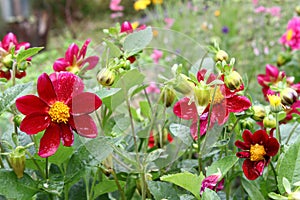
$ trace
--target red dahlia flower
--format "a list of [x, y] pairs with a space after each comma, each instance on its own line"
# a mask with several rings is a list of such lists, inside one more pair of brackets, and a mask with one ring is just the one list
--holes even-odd
[[276, 155], [279, 149], [280, 145], [277, 140], [277, 139], [273, 137], [268, 135], [265, 130], [258, 130], [252, 134], [249, 130], [244, 130], [242, 137], [244, 142], [239, 140], [235, 142], [236, 146], [244, 151], [236, 153], [237, 157], [242, 158], [247, 158], [244, 162], [242, 167], [245, 175], [249, 180], [254, 180], [262, 175], [265, 166], [269, 164], [271, 157]]
[[90, 70], [94, 68], [97, 64], [99, 60], [100, 59], [96, 56], [92, 56], [85, 58], [87, 50], [87, 48], [91, 40], [87, 39], [83, 45], [81, 49], [79, 49], [78, 45], [74, 43], [71, 44], [68, 48], [65, 54], [65, 58], [60, 58], [55, 61], [53, 65], [53, 69], [57, 72], [64, 71], [68, 71], [73, 73], [77, 73], [83, 68], [85, 64], [89, 64], [87, 68], [84, 69], [89, 70]]
[[202, 195], [205, 190], [205, 188], [210, 188], [208, 189], [215, 190], [217, 192], [223, 190], [224, 186], [224, 179], [220, 180], [218, 179], [220, 179], [222, 175], [219, 171], [218, 173], [213, 174], [209, 176], [208, 176], [204, 179], [203, 180], [201, 184], [200, 195]]
[[[224, 84], [220, 85], [215, 87], [217, 87], [214, 98], [212, 110], [210, 118], [210, 127], [217, 121], [219, 125], [223, 125], [227, 120], [230, 112], [238, 113], [243, 111], [247, 109], [251, 106], [251, 102], [247, 97], [243, 96], [239, 96], [236, 92], [243, 90], [244, 86], [242, 85], [239, 90], [232, 91]], [[190, 99], [186, 97], [177, 102], [174, 106], [173, 110], [174, 114], [180, 118], [188, 120], [193, 120], [191, 128], [191, 133], [193, 138], [197, 140], [197, 121], [200, 120], [200, 135], [204, 135], [207, 130], [209, 109], [212, 101], [212, 96], [210, 102], [206, 107], [205, 110], [201, 113], [199, 117], [198, 116], [197, 108], [195, 102], [189, 103]], [[203, 80], [206, 70], [199, 71], [197, 76], [199, 82]], [[209, 83], [215, 79], [215, 75], [211, 75], [208, 79], [207, 83]], [[211, 88], [211, 95], [215, 89]]]
[[[0, 78], [4, 78], [8, 80], [11, 78], [11, 73], [13, 61], [12, 63], [12, 49], [15, 48], [15, 54], [17, 54], [19, 50], [23, 47], [25, 49], [29, 48], [31, 44], [27, 42], [23, 42], [19, 43], [16, 37], [13, 33], [9, 32], [11, 33], [6, 34], [0, 43]], [[25, 76], [26, 76], [26, 71], [17, 69], [16, 74], [16, 78], [21, 78]], [[28, 58], [27, 61], [31, 61], [31, 58]]]
[[102, 105], [101, 99], [95, 94], [87, 92], [83, 92], [84, 85], [81, 79], [77, 76], [68, 72], [62, 72], [58, 73], [54, 73], [49, 76], [45, 73], [44, 73], [38, 78], [37, 87], [38, 96], [28, 95], [21, 97], [16, 100], [16, 107], [22, 114], [26, 115], [20, 125], [20, 130], [31, 135], [46, 130], [41, 140], [38, 154], [42, 157], [48, 157], [54, 154], [58, 148], [61, 140], [64, 146], [71, 146], [74, 140], [73, 131], [84, 137], [95, 138], [98, 134], [96, 125], [92, 118], [88, 115], [97, 109]]

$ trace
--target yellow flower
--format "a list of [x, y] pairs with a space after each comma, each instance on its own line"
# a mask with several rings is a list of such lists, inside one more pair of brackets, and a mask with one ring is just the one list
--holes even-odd
[[286, 40], [289, 41], [292, 39], [293, 34], [293, 30], [291, 29], [290, 28], [287, 32], [286, 36]]
[[278, 112], [282, 110], [282, 107], [281, 100], [280, 96], [274, 95], [267, 95], [268, 98], [270, 103], [270, 107], [272, 112]]
[[134, 31], [139, 25], [139, 22], [138, 21], [134, 21], [136, 22], [131, 23], [131, 25]]
[[163, 0], [152, 0], [152, 3], [155, 4], [162, 4], [163, 2]]
[[214, 13], [215, 16], [218, 17], [219, 17], [221, 13], [220, 14], [220, 10], [216, 10]]
[[137, 0], [134, 4], [134, 8], [136, 11], [141, 10], [147, 9], [145, 8], [152, 2], [149, 0]]

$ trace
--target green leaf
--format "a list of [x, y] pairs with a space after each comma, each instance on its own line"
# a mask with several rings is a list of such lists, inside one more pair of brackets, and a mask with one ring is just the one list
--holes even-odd
[[251, 182], [243, 178], [242, 179], [242, 185], [245, 190], [246, 191], [250, 198], [250, 199], [257, 200], [263, 200], [265, 199], [261, 193], [259, 188], [255, 185], [254, 186], [254, 182]]
[[189, 145], [193, 142], [190, 132], [190, 128], [186, 126], [179, 124], [172, 123], [171, 125], [170, 123], [169, 129], [170, 131], [174, 136], [179, 138], [184, 144]]
[[154, 197], [155, 200], [167, 199], [174, 200], [179, 200], [179, 198], [177, 195], [177, 191], [173, 188], [171, 184], [158, 181], [148, 181], [148, 186], [151, 193]]
[[28, 82], [30, 83], [20, 84], [16, 85], [5, 90], [4, 92], [0, 97], [0, 115], [9, 107], [14, 104], [16, 99], [21, 96], [26, 94], [27, 93], [32, 90], [33, 82]]
[[297, 182], [300, 181], [300, 139], [298, 139], [295, 143], [291, 145], [285, 153], [281, 155], [280, 160], [277, 166], [277, 170], [278, 178], [277, 176], [278, 184], [278, 188], [281, 194], [285, 192], [283, 184], [283, 178], [285, 177], [292, 185]]
[[104, 43], [105, 42], [107, 46], [107, 50], [105, 50], [109, 53], [108, 55], [108, 59], [111, 58], [115, 58], [120, 57], [122, 53], [119, 47], [115, 45], [115, 44], [108, 40], [104, 39]]
[[219, 196], [218, 196], [216, 192], [210, 189], [206, 188], [203, 193], [202, 196], [202, 198], [200, 199], [205, 200], [221, 200]]
[[108, 97], [112, 96], [121, 90], [121, 88], [106, 88], [104, 87], [102, 88], [98, 91], [96, 93], [102, 100]]
[[49, 162], [55, 164], [59, 166], [63, 163], [70, 158], [73, 152], [73, 148], [71, 147], [66, 147], [62, 145], [60, 145], [60, 146], [54, 155], [49, 157]]
[[184, 173], [179, 173], [175, 174], [162, 176], [160, 179], [163, 181], [165, 181], [170, 182], [183, 188], [189, 191], [198, 199], [200, 199], [200, 190], [202, 181], [204, 178], [203, 174], [202, 174], [199, 176], [193, 174], [189, 172], [182, 172]]
[[267, 195], [272, 199], [279, 200], [288, 200], [288, 198], [283, 196], [279, 194], [273, 193], [275, 192], [271, 192]]
[[7, 199], [12, 199], [25, 200], [32, 199], [32, 195], [33, 196], [39, 191], [37, 188], [37, 183], [28, 175], [24, 173], [24, 175], [22, 178], [18, 179], [14, 172], [3, 169], [0, 169], [0, 195], [4, 195]]
[[18, 64], [22, 62], [23, 61], [24, 61], [28, 58], [33, 56], [43, 49], [45, 47], [34, 47], [24, 50], [19, 51], [16, 59]]
[[[118, 188], [118, 187], [115, 181], [113, 180], [107, 180], [105, 179], [104, 181], [99, 183], [95, 185], [94, 190], [94, 196], [95, 198], [101, 195], [108, 193], [113, 192], [119, 189]], [[123, 181], [119, 181], [120, 186], [123, 188], [125, 186], [125, 182]]]
[[238, 157], [234, 155], [231, 156], [228, 156], [224, 157], [221, 159], [212, 163], [212, 165], [207, 168], [206, 175], [209, 176], [218, 172], [218, 169], [220, 169], [223, 178], [227, 172], [233, 167], [238, 160]]
[[146, 29], [135, 32], [130, 34], [126, 37], [123, 45], [124, 51], [128, 53], [129, 55], [130, 56], [135, 54], [144, 49], [151, 41], [153, 36], [152, 29], [151, 27], [147, 27]]
[[283, 178], [282, 183], [285, 190], [289, 195], [291, 192], [291, 186], [289, 181], [284, 177]]
[[146, 101], [140, 101], [139, 104], [140, 104], [141, 114], [146, 117], [150, 119], [152, 115], [151, 109], [149, 103]]

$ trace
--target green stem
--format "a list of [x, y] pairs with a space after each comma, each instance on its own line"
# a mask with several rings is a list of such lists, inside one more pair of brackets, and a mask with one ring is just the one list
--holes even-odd
[[299, 124], [300, 123], [296, 122], [291, 131], [289, 135], [285, 144], [287, 145], [291, 137], [295, 131], [296, 129], [299, 125]]
[[38, 164], [34, 158], [30, 153], [28, 150], [25, 151], [26, 153], [30, 158], [33, 162], [34, 164], [37, 168], [41, 174], [41, 175], [45, 180], [46, 176], [44, 172], [40, 166]]
[[198, 129], [197, 134], [197, 143], [198, 147], [197, 145], [198, 157], [198, 161], [199, 175], [202, 171], [202, 156], [200, 152], [201, 147], [200, 134], [201, 129], [200, 126], [200, 120], [198, 119], [197, 125]]
[[46, 179], [49, 179], [49, 175], [48, 166], [48, 157], [46, 158], [45, 169], [45, 175]]
[[89, 199], [94, 199], [93, 195], [94, 197], [94, 189], [97, 178], [95, 177], [97, 177], [100, 170], [99, 167], [98, 167], [93, 179], [93, 180], [89, 194]]
[[278, 113], [275, 113], [276, 125], [276, 136], [279, 141], [279, 144], [281, 144], [281, 138], [279, 124]]
[[270, 162], [271, 167], [273, 172], [275, 176], [275, 181], [277, 188], [278, 191], [278, 182], [277, 178], [278, 176], [274, 166], [272, 162]]
[[116, 174], [114, 170], [112, 168], [111, 170], [111, 174], [112, 174], [117, 186], [119, 191], [121, 195], [121, 199], [124, 200], [126, 200], [126, 197], [123, 189], [120, 184]]
[[89, 180], [85, 175], [84, 182], [85, 180], [86, 190], [86, 194], [87, 200], [90, 200], [89, 191]]

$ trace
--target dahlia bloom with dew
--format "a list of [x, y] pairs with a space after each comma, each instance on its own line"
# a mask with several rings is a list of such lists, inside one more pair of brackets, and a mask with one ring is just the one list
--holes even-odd
[[20, 125], [20, 130], [30, 135], [36, 134], [41, 131], [45, 130], [44, 134], [40, 141], [40, 145], [38, 155], [42, 157], [48, 157], [54, 154], [57, 150], [61, 140], [64, 146], [72, 146], [74, 139], [73, 131], [84, 137], [91, 138], [95, 138], [98, 133], [96, 125], [93, 119], [88, 115], [98, 109], [102, 104], [101, 99], [95, 94], [88, 92], [83, 92], [84, 88], [84, 85], [81, 79], [77, 76], [69, 72], [57, 72], [49, 75], [45, 73], [39, 76], [37, 83], [37, 90], [38, 96], [32, 95], [28, 95], [21, 97], [16, 100], [16, 107], [22, 114], [26, 115]]
[[252, 134], [249, 130], [244, 130], [242, 137], [244, 142], [237, 140], [234, 145], [243, 150], [235, 155], [240, 158], [247, 158], [244, 160], [242, 168], [245, 175], [249, 180], [254, 180], [261, 176], [265, 167], [270, 163], [271, 157], [276, 155], [279, 149], [280, 145], [277, 139], [267, 134], [266, 130], [258, 130]]
[[[30, 47], [30, 43], [26, 42], [18, 42], [17, 38], [13, 33], [9, 32], [0, 42], [0, 78], [4, 78], [8, 80], [11, 78], [11, 74], [13, 62], [12, 57], [16, 55], [12, 55], [12, 50], [14, 47], [15, 51], [14, 54], [17, 54], [21, 48], [27, 49]], [[27, 75], [26, 74], [25, 70], [16, 69], [16, 78], [22, 78]], [[31, 61], [31, 58], [28, 58], [27, 61]]]
[[[83, 68], [86, 70], [90, 70], [94, 68], [97, 64], [99, 60], [99, 56], [92, 56], [85, 58], [88, 46], [91, 40], [87, 39], [83, 45], [81, 49], [79, 49], [78, 45], [74, 43], [71, 44], [68, 48], [65, 54], [65, 58], [59, 58], [54, 62], [53, 67], [54, 71], [58, 72], [63, 71], [67, 71], [71, 72], [75, 74], [82, 70]], [[86, 63], [87, 64], [89, 65], [85, 68]]]
[[293, 17], [288, 23], [286, 30], [286, 32], [282, 35], [280, 39], [280, 43], [291, 48], [293, 50], [299, 50], [300, 48], [300, 17]]
[[[214, 97], [214, 99], [212, 99], [214, 88], [211, 89], [210, 96], [211, 94], [209, 103], [201, 114], [200, 112], [198, 117], [197, 108], [195, 102], [190, 103], [190, 100], [187, 96], [177, 102], [174, 106], [173, 110], [174, 114], [180, 118], [188, 120], [192, 120], [192, 124], [190, 128], [193, 139], [197, 139], [197, 134], [198, 130], [197, 128], [198, 120], [200, 120], [199, 124], [200, 128], [200, 135], [204, 135], [206, 132], [208, 127], [209, 115], [209, 111], [211, 103], [213, 103], [212, 109], [210, 117], [210, 126], [214, 125], [217, 121], [219, 125], [223, 125], [227, 120], [230, 112], [236, 113], [244, 111], [251, 106], [251, 101], [247, 97], [238, 95], [237, 92], [243, 90], [243, 84], [239, 90], [232, 91], [224, 84], [214, 87], [217, 87]], [[197, 77], [199, 82], [204, 80], [206, 72], [205, 68], [199, 72]], [[215, 75], [211, 74], [208, 79], [207, 84], [216, 79]]]

